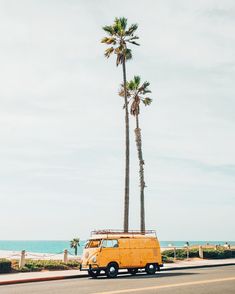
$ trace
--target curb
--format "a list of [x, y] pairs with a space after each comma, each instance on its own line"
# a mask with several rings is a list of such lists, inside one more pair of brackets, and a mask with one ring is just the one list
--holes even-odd
[[0, 281], [0, 286], [3, 285], [19, 284], [22, 283], [40, 282], [46, 281], [61, 280], [68, 279], [83, 278], [89, 276], [86, 274], [79, 274], [81, 275], [64, 276], [60, 276], [46, 277], [34, 278], [20, 279], [4, 281]]
[[[24, 283], [39, 282], [50, 281], [57, 280], [74, 279], [88, 277], [88, 274], [80, 274], [78, 275], [66, 276], [62, 276], [44, 277], [36, 278], [20, 279], [5, 281], [0, 281], [0, 286], [7, 285]], [[218, 264], [208, 265], [188, 266], [180, 267], [164, 268], [160, 270], [161, 272], [166, 271], [182, 270], [187, 269], [206, 268], [214, 267], [218, 267], [235, 265], [235, 263], [228, 263], [224, 264]]]

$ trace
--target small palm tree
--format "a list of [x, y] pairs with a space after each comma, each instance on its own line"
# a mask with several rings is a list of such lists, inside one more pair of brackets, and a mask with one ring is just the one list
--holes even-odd
[[74, 238], [74, 239], [70, 241], [70, 248], [73, 248], [75, 252], [75, 255], [77, 255], [77, 250], [79, 245], [80, 247], [80, 239], [78, 238]]
[[[144, 193], [144, 188], [146, 187], [144, 179], [144, 163], [142, 151], [142, 147], [141, 130], [139, 126], [140, 103], [142, 102], [146, 106], [151, 104], [152, 100], [144, 95], [151, 92], [148, 88], [150, 84], [149, 82], [145, 82], [141, 85], [141, 78], [138, 76], [134, 76], [133, 80], [129, 81], [126, 86], [127, 87], [127, 91], [128, 103], [131, 102], [130, 112], [136, 119], [135, 137], [136, 143], [139, 162], [139, 168], [140, 190], [140, 217], [141, 221], [140, 226], [142, 232], [146, 231], [145, 230], [145, 216]], [[119, 93], [120, 96], [124, 97], [124, 88], [122, 84]]]
[[109, 46], [105, 51], [105, 57], [109, 58], [112, 54], [116, 54], [116, 66], [122, 64], [123, 74], [123, 86], [124, 90], [125, 110], [125, 138], [126, 142], [125, 151], [125, 187], [124, 210], [124, 231], [127, 232], [129, 228], [129, 181], [130, 161], [129, 154], [130, 150], [129, 143], [129, 116], [127, 96], [126, 81], [126, 62], [132, 58], [132, 54], [131, 50], [127, 46], [128, 44], [139, 45], [136, 41], [139, 37], [134, 35], [135, 31], [137, 30], [138, 26], [137, 24], [133, 24], [129, 27], [127, 27], [127, 19], [123, 17], [119, 18], [115, 18], [113, 25], [109, 26], [104, 26], [103, 29], [109, 36], [102, 38], [101, 42]]

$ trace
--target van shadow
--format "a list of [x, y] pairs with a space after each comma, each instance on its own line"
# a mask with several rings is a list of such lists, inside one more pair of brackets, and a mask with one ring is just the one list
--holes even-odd
[[[144, 279], [142, 278], [149, 279], [156, 279], [166, 277], [174, 277], [179, 276], [194, 275], [199, 273], [187, 272], [174, 272], [168, 273], [162, 272], [160, 273], [161, 274], [157, 273], [154, 275], [148, 275], [145, 273], [138, 273], [135, 275], [131, 275], [128, 273], [121, 273], [115, 278], [118, 279]], [[108, 279], [105, 274], [102, 274], [95, 280], [99, 280]]]

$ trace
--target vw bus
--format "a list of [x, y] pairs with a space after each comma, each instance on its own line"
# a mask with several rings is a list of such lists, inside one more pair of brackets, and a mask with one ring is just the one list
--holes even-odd
[[130, 274], [135, 275], [139, 269], [144, 269], [147, 274], [153, 274], [163, 266], [159, 242], [154, 231], [145, 231], [144, 233], [139, 231], [133, 231], [126, 233], [122, 231], [103, 230], [101, 231], [93, 231], [84, 249], [81, 262], [80, 270], [87, 270], [89, 275], [94, 278], [98, 276], [103, 270], [108, 278], [114, 278], [117, 276], [119, 269], [127, 269]]

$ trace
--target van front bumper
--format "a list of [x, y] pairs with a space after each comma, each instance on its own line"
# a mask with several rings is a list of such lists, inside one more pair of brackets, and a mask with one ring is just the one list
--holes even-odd
[[105, 268], [101, 268], [97, 265], [99, 264], [94, 264], [84, 265], [80, 264], [80, 271], [96, 270], [102, 270]]

